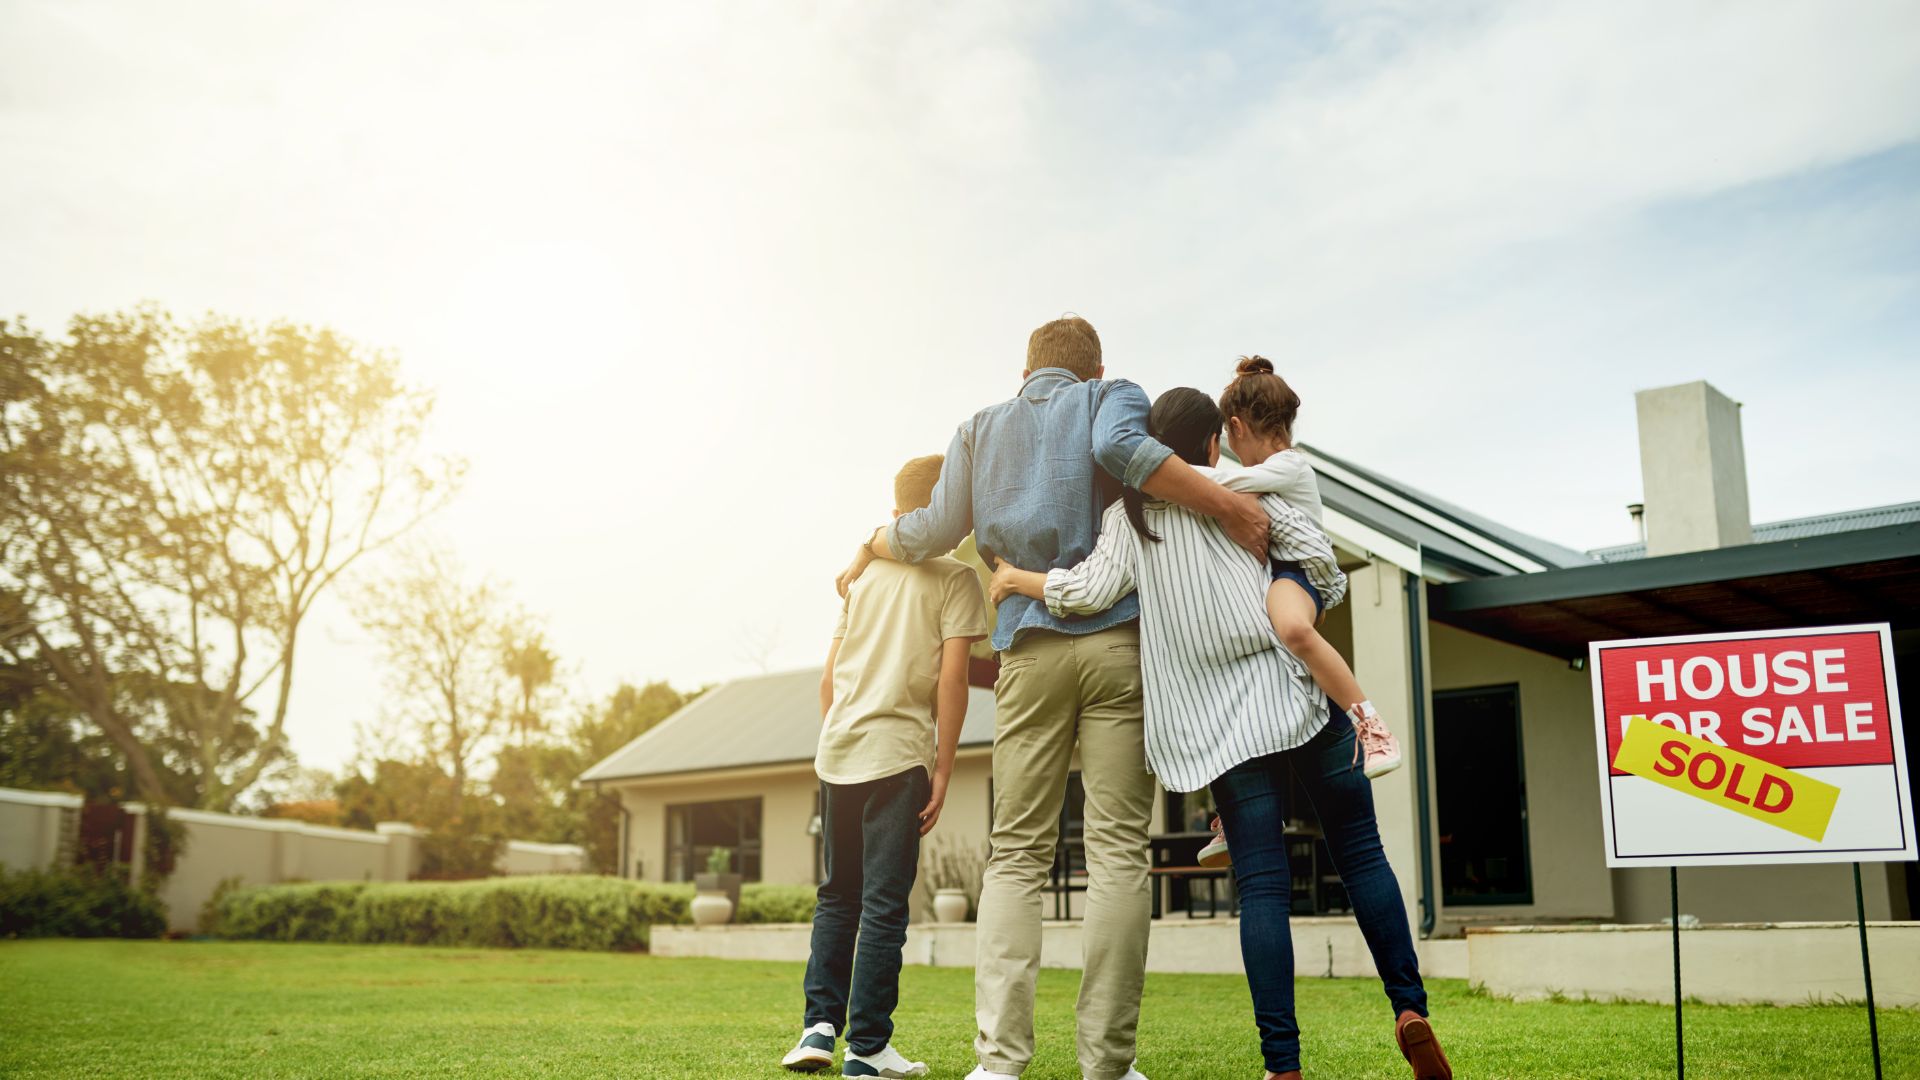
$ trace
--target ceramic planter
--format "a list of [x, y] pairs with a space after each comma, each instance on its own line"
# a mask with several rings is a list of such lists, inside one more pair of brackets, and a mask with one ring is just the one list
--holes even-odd
[[962, 889], [940, 889], [935, 892], [932, 904], [936, 920], [942, 923], [958, 923], [966, 921], [970, 906], [967, 894]]
[[696, 926], [715, 926], [727, 924], [732, 917], [734, 906], [731, 900], [722, 892], [698, 892], [690, 904], [691, 915]]

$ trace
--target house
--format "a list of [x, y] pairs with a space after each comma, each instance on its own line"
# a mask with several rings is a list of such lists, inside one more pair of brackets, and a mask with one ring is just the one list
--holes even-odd
[[[1589, 640], [1882, 621], [1894, 624], [1897, 675], [1908, 688], [1920, 683], [1920, 502], [1756, 525], [1749, 523], [1738, 405], [1703, 382], [1639, 393], [1644, 541], [1585, 552], [1530, 536], [1341, 458], [1304, 446], [1320, 475], [1327, 529], [1352, 580], [1348, 601], [1330, 612], [1322, 633], [1344, 654], [1402, 740], [1408, 766], [1375, 782], [1376, 804], [1385, 846], [1423, 935], [1454, 936], [1479, 923], [1655, 923], [1668, 914], [1667, 875], [1655, 869], [1609, 870], [1604, 861], [1587, 650]], [[713, 846], [732, 847], [748, 880], [814, 882], [818, 869], [812, 739], [818, 723], [817, 670], [739, 680], [708, 693], [582, 776], [622, 798], [624, 875], [653, 880], [687, 880]], [[1851, 920], [1855, 912], [1850, 866], [1830, 864], [1687, 869], [1683, 910], [1707, 922]], [[954, 843], [983, 845], [989, 820], [992, 694], [976, 688], [941, 830]], [[1914, 863], [1863, 866], [1869, 919], [1912, 919], [1920, 893]], [[1304, 843], [1302, 868], [1313, 877], [1302, 910], [1339, 912], [1345, 903], [1336, 878]], [[1164, 795], [1158, 828], [1172, 835], [1204, 826], [1206, 793]], [[1071, 787], [1063, 822], [1062, 876], [1072, 878], [1077, 816]], [[991, 663], [976, 663], [976, 683], [991, 685]]]

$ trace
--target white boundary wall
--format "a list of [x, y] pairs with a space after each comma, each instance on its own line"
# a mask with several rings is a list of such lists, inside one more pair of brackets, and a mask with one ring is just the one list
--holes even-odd
[[0, 865], [12, 870], [41, 869], [72, 859], [78, 837], [81, 796], [0, 788]]
[[[251, 817], [175, 808], [166, 816], [186, 830], [185, 850], [160, 891], [172, 930], [191, 931], [197, 926], [201, 908], [224, 879], [235, 878], [248, 885], [290, 881], [406, 881], [419, 870], [422, 830], [407, 823], [385, 822], [368, 831], [320, 826], [290, 820]], [[14, 869], [49, 867], [71, 860], [78, 835], [81, 800], [78, 796], [0, 788], [0, 863]], [[498, 873], [519, 875], [587, 872], [586, 852], [578, 845], [509, 841], [495, 866]], [[141, 880], [148, 807], [131, 802], [123, 808], [133, 816], [135, 833], [133, 879]]]

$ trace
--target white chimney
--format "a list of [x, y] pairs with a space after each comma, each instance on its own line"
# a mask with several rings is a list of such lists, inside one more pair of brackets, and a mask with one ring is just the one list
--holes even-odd
[[1646, 552], [1649, 557], [1751, 543], [1752, 536], [1739, 405], [1703, 380], [1674, 386], [1640, 391], [1635, 393], [1643, 487]]

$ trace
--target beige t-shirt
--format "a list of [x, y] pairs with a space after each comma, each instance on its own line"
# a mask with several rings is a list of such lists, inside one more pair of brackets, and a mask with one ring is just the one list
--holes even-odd
[[834, 634], [841, 642], [833, 672], [834, 699], [822, 727], [815, 764], [818, 776], [828, 783], [851, 784], [883, 778], [921, 766], [931, 775], [936, 758], [935, 705], [942, 644], [947, 638], [976, 638], [988, 633], [983, 591], [973, 568], [955, 559], [940, 556], [914, 566], [885, 559], [873, 562], [852, 587]]

